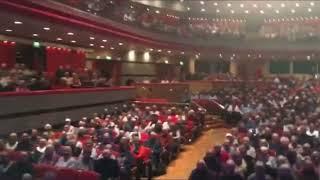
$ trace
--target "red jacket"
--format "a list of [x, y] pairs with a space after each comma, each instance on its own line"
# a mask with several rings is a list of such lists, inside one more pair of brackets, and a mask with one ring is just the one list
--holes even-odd
[[150, 148], [144, 146], [140, 146], [137, 154], [133, 153], [135, 158], [138, 159], [142, 159], [144, 161], [149, 160], [151, 155], [151, 153], [152, 153]]

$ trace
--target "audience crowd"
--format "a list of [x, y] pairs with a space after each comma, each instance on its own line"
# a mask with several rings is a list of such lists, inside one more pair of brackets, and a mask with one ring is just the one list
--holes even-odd
[[289, 41], [306, 40], [319, 40], [320, 36], [319, 31], [320, 30], [318, 25], [319, 21], [318, 19], [313, 19], [305, 20], [301, 21], [293, 18], [292, 17], [290, 22], [288, 18], [286, 22], [267, 22], [262, 25], [259, 32], [261, 37], [263, 37], [267, 39], [284, 39]]
[[318, 92], [319, 94], [319, 82], [316, 80], [299, 81], [291, 78], [287, 79], [275, 78], [273, 82], [265, 83], [265, 86], [247, 87], [234, 87], [214, 92], [209, 95], [209, 99], [213, 99], [223, 105], [226, 111], [239, 113], [237, 125], [226, 134], [224, 143], [215, 145], [207, 153], [190, 175], [190, 180], [206, 179], [215, 180], [225, 180], [229, 179], [238, 180], [246, 179], [251, 180], [319, 180], [320, 170], [320, 141], [319, 136], [320, 114]]
[[57, 89], [58, 88], [70, 88], [89, 87], [109, 87], [113, 85], [112, 79], [110, 78], [108, 73], [104, 72], [100, 72], [92, 70], [85, 68], [83, 70], [77, 71], [73, 69], [68, 65], [64, 66], [59, 66], [54, 76], [50, 76], [44, 72], [40, 72], [33, 70], [29, 68], [24, 64], [15, 64], [13, 68], [8, 68], [6, 63], [2, 63], [0, 66], [0, 92], [13, 91], [19, 92], [24, 91]]
[[41, 72], [37, 72], [28, 68], [23, 64], [16, 64], [13, 68], [9, 68], [8, 69], [7, 64], [3, 63], [0, 67], [0, 92], [9, 91], [16, 91], [37, 90], [43, 90], [50, 89], [51, 87], [51, 82], [50, 82], [45, 74]]
[[75, 171], [81, 171], [96, 172], [102, 180], [122, 179], [126, 180], [144, 177], [150, 178], [155, 175], [163, 174], [167, 165], [170, 160], [174, 159], [181, 149], [183, 144], [191, 142], [201, 133], [203, 125], [205, 111], [200, 108], [187, 105], [184, 107], [172, 105], [152, 106], [130, 104], [124, 104], [119, 106], [115, 106], [111, 109], [105, 109], [102, 114], [95, 113], [90, 117], [84, 117], [79, 121], [73, 121], [69, 118], [65, 119], [65, 124], [61, 130], [58, 128], [53, 128], [50, 124], [46, 124], [42, 130], [38, 130], [34, 129], [30, 132], [26, 132], [21, 134], [12, 133], [6, 138], [0, 141], [0, 180], [14, 180], [32, 178], [62, 180], [61, 173], [70, 174]]

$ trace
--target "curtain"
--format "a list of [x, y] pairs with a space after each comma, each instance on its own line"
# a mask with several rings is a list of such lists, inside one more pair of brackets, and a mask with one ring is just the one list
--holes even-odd
[[70, 66], [73, 70], [78, 71], [83, 69], [85, 65], [85, 61], [86, 57], [84, 52], [78, 51], [73, 51], [64, 49], [56, 48], [48, 48], [47, 46], [46, 51], [47, 71], [49, 74], [49, 75], [53, 76], [59, 66]]
[[13, 67], [16, 61], [16, 46], [14, 42], [0, 42], [0, 63], [6, 63], [8, 67]]

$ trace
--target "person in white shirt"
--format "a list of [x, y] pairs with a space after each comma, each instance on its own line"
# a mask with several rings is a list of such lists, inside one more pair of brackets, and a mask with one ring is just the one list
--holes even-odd
[[59, 158], [55, 165], [56, 167], [67, 168], [71, 168], [76, 169], [77, 167], [77, 160], [73, 157], [72, 156], [72, 150], [70, 146], [64, 146], [62, 150], [63, 151], [63, 155]]
[[315, 129], [315, 127], [313, 123], [311, 123], [306, 133], [307, 135], [312, 137], [317, 138], [319, 137], [319, 131]]
[[6, 146], [6, 149], [9, 150], [15, 150], [18, 144], [17, 138], [17, 134], [15, 133], [11, 133], [9, 136], [8, 141], [5, 146]]

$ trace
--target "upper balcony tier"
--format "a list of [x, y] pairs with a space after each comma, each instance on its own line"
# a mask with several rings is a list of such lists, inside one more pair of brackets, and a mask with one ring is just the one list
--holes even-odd
[[272, 16], [269, 14], [263, 15], [268, 12], [265, 10], [256, 11], [261, 13], [253, 16], [245, 10], [243, 14], [230, 13], [235, 15], [221, 15], [195, 13], [191, 14], [170, 9], [165, 6], [160, 8], [143, 4], [144, 1], [129, 1], [125, 0], [115, 1], [91, 1], [69, 0], [44, 0], [40, 1], [34, 0], [24, 0], [35, 4], [61, 12], [70, 17], [79, 17], [111, 26], [119, 31], [150, 39], [155, 42], [163, 42], [199, 48], [214, 47], [241, 49], [241, 48], [275, 50], [281, 49], [300, 50], [315, 50], [320, 41], [320, 20], [316, 13], [309, 12], [312, 6], [314, 10], [317, 4], [314, 3], [307, 6], [298, 4], [304, 7], [309, 14], [298, 11], [291, 8], [295, 13]]

